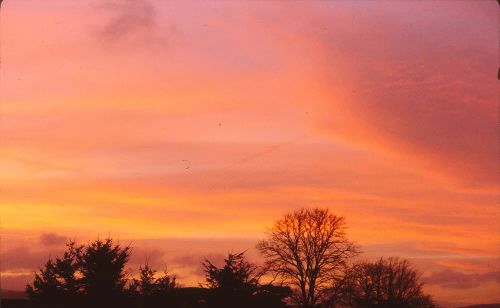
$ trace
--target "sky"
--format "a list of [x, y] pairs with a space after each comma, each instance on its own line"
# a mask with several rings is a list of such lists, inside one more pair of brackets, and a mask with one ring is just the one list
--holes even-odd
[[0, 163], [1, 272], [3, 289], [21, 290], [47, 258], [60, 254], [69, 238], [83, 243], [108, 236], [134, 247], [129, 273], [146, 261], [159, 269], [168, 268], [183, 285], [195, 285], [203, 280], [200, 264], [204, 257], [219, 261], [227, 252], [246, 251], [251, 261], [263, 262], [254, 246], [277, 219], [286, 213], [303, 207], [322, 207], [346, 218], [348, 237], [361, 246], [360, 259], [399, 256], [413, 262], [422, 274], [425, 290], [446, 306], [500, 301], [499, 117], [498, 66], [498, 4], [494, 1], [209, 1], [69, 1], [5, 0], [1, 10]]

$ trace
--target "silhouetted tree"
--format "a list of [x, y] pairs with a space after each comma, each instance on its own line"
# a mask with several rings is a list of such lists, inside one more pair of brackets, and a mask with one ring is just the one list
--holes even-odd
[[285, 300], [291, 297], [293, 293], [290, 287], [283, 285], [264, 284], [259, 286], [257, 292], [254, 296], [255, 298], [253, 307], [270, 308], [287, 307]]
[[227, 258], [224, 261], [224, 266], [220, 269], [208, 260], [202, 263], [206, 274], [206, 281], [205, 285], [212, 291], [208, 299], [208, 303], [209, 307], [284, 307], [283, 299], [291, 294], [291, 290], [287, 287], [283, 287], [270, 285], [260, 285], [259, 280], [262, 274], [255, 265], [246, 261], [243, 252], [241, 253], [229, 253]]
[[206, 276], [206, 286], [213, 291], [213, 295], [210, 300], [211, 306], [218, 306], [231, 307], [239, 304], [248, 305], [250, 298], [257, 288], [259, 275], [256, 271], [256, 266], [246, 261], [243, 253], [229, 253], [227, 258], [224, 261], [224, 266], [220, 269], [207, 259], [202, 263]]
[[145, 296], [150, 296], [156, 293], [155, 275], [156, 271], [151, 268], [148, 264], [144, 265], [139, 268], [140, 273], [139, 278], [134, 278], [130, 286], [129, 287], [129, 291], [134, 294]]
[[72, 241], [66, 244], [67, 249], [62, 258], [49, 259], [46, 263], [45, 268], [40, 269], [39, 273], [35, 274], [35, 278], [32, 285], [27, 285], [26, 289], [28, 296], [40, 306], [45, 307], [64, 307], [71, 303], [76, 303], [81, 292], [81, 286], [79, 278], [79, 271], [78, 258], [83, 247], [76, 244]]
[[96, 240], [85, 247], [78, 256], [78, 266], [81, 273], [80, 281], [84, 292], [90, 302], [115, 302], [124, 295], [126, 280], [124, 268], [130, 257], [130, 247], [127, 246], [123, 247], [115, 243], [109, 238], [105, 240]]
[[353, 243], [347, 239], [345, 232], [345, 225], [344, 218], [332, 214], [326, 209], [319, 209], [303, 209], [287, 214], [275, 223], [272, 229], [267, 232], [267, 239], [259, 243], [257, 247], [266, 260], [266, 269], [286, 283], [294, 287], [297, 293], [294, 298], [298, 305], [306, 308], [313, 307], [322, 298], [329, 286], [341, 277], [348, 267], [350, 259], [357, 254], [357, 249]]
[[[336, 298], [332, 299], [332, 304], [337, 303], [337, 306], [357, 307], [412, 308], [432, 308], [437, 306], [429, 295], [424, 294], [422, 289], [423, 283], [419, 281], [420, 275], [408, 261], [393, 257], [388, 259], [381, 259], [374, 263], [365, 262], [354, 265], [342, 283], [337, 286]], [[337, 291], [342, 289], [342, 293]]]
[[156, 307], [167, 302], [172, 303], [175, 295], [173, 291], [176, 287], [176, 277], [168, 274], [166, 270], [160, 277], [156, 277], [156, 270], [153, 269], [147, 264], [140, 267], [140, 274], [139, 278], [134, 278], [128, 289], [134, 297], [137, 298], [141, 307]]
[[99, 304], [101, 306], [119, 300], [124, 294], [124, 288], [126, 281], [124, 267], [130, 256], [130, 248], [121, 246], [113, 243], [112, 239], [95, 241], [85, 246], [77, 245], [73, 242], [67, 243], [67, 249], [62, 258], [50, 259], [35, 277], [33, 284], [26, 287], [27, 294], [40, 306], [59, 307], [77, 306], [81, 302], [85, 302], [87, 306]]
[[158, 292], [166, 292], [171, 290], [176, 287], [176, 277], [171, 275], [166, 271], [165, 271], [162, 276], [159, 277], [156, 281]]

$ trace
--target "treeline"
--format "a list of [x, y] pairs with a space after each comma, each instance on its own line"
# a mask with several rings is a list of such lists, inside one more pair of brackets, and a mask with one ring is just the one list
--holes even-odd
[[44, 267], [35, 276], [34, 282], [25, 289], [36, 307], [228, 307], [284, 307], [284, 299], [291, 295], [291, 288], [260, 283], [260, 275], [256, 266], [246, 261], [243, 253], [229, 253], [222, 267], [217, 267], [209, 259], [202, 263], [205, 270], [206, 280], [201, 288], [178, 288], [175, 276], [165, 272], [159, 273], [147, 264], [140, 266], [138, 277], [128, 278], [125, 270], [132, 249], [128, 246], [122, 247], [111, 239], [95, 241], [87, 245], [77, 245], [73, 242], [67, 243], [67, 251], [60, 257], [48, 260]]
[[73, 307], [130, 307], [136, 308], [159, 307], [204, 307], [208, 308], [223, 307], [301, 307], [305, 308], [320, 307], [388, 307], [416, 308], [437, 307], [431, 297], [423, 292], [419, 274], [408, 261], [395, 258], [381, 259], [376, 262], [366, 262], [354, 261], [360, 252], [358, 247], [346, 237], [344, 218], [334, 215], [326, 209], [302, 209], [286, 215], [277, 221], [257, 247], [265, 260], [264, 265], [258, 266], [248, 261], [243, 253], [229, 253], [220, 268], [207, 259], [202, 264], [206, 280], [197, 288], [183, 288], [178, 286], [175, 275], [165, 272], [159, 273], [147, 264], [140, 266], [138, 277], [128, 277], [125, 270], [131, 254], [131, 246], [122, 246], [111, 239], [97, 240], [86, 245], [78, 245], [74, 242], [68, 243], [66, 252], [62, 256], [49, 259], [35, 276], [33, 283], [27, 286], [26, 290], [34, 307], [46, 308]]

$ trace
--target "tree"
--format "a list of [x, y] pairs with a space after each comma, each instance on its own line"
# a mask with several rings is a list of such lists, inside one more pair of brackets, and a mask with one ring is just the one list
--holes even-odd
[[259, 270], [257, 266], [245, 260], [244, 253], [229, 253], [222, 268], [217, 267], [213, 263], [206, 259], [202, 264], [206, 274], [206, 281], [205, 286], [212, 290], [208, 298], [208, 303], [210, 307], [284, 307], [283, 299], [291, 294], [289, 287], [275, 286], [270, 284], [264, 285], [260, 285], [259, 280], [262, 274]]
[[172, 275], [171, 275], [165, 270], [163, 274], [163, 275], [156, 279], [155, 284], [157, 292], [164, 294], [170, 291], [175, 288], [176, 288], [176, 277]]
[[42, 305], [49, 307], [59, 307], [78, 306], [78, 303], [94, 304], [98, 303], [103, 304], [109, 303], [124, 294], [124, 287], [127, 280], [125, 276], [124, 267], [130, 257], [130, 248], [114, 244], [112, 239], [95, 241], [85, 246], [69, 242], [62, 258], [49, 259], [45, 265], [36, 275], [32, 285], [27, 285], [26, 290], [31, 299]]
[[26, 286], [26, 290], [29, 297], [43, 306], [52, 307], [64, 307], [71, 303], [75, 303], [80, 295], [81, 287], [78, 276], [78, 257], [81, 252], [82, 247], [75, 244], [76, 243], [72, 241], [66, 244], [67, 249], [62, 258], [49, 259], [46, 263], [44, 269], [40, 269], [39, 273], [35, 274], [34, 284]]
[[172, 292], [176, 287], [176, 277], [169, 275], [166, 270], [160, 277], [156, 277], [156, 270], [153, 269], [147, 264], [140, 267], [140, 274], [139, 278], [134, 278], [128, 289], [132, 295], [139, 300], [142, 305], [141, 307], [157, 307], [166, 302], [172, 302], [173, 292]]
[[206, 276], [206, 281], [205, 286], [212, 290], [211, 304], [215, 306], [228, 307], [245, 304], [249, 301], [252, 294], [256, 291], [258, 283], [259, 275], [256, 271], [257, 267], [245, 260], [243, 251], [240, 253], [229, 253], [227, 258], [224, 261], [224, 266], [220, 269], [207, 259], [202, 263]]
[[156, 271], [151, 268], [148, 264], [144, 265], [139, 268], [140, 273], [139, 278], [134, 278], [129, 288], [130, 292], [135, 295], [146, 297], [151, 296], [156, 293], [156, 283], [155, 275]]
[[91, 302], [115, 301], [119, 297], [124, 294], [126, 281], [124, 268], [130, 257], [130, 246], [123, 247], [118, 244], [114, 244], [113, 240], [109, 238], [105, 240], [97, 240], [86, 246], [78, 256], [78, 264], [81, 275], [80, 281], [85, 294]]
[[336, 301], [350, 307], [379, 307], [390, 308], [394, 307], [409, 308], [430, 308], [437, 307], [430, 296], [423, 293], [422, 287], [423, 283], [419, 281], [420, 275], [410, 263], [409, 261], [392, 257], [388, 259], [382, 258], [376, 262], [371, 263], [367, 262], [363, 262], [353, 266], [343, 283], [343, 297]]
[[322, 298], [329, 286], [341, 277], [348, 266], [350, 259], [358, 253], [357, 249], [353, 242], [348, 240], [345, 233], [345, 218], [331, 214], [328, 209], [317, 209], [302, 209], [286, 215], [275, 223], [273, 227], [267, 232], [267, 239], [259, 243], [257, 247], [266, 260], [266, 269], [272, 273], [275, 277], [292, 286], [298, 291], [295, 300], [299, 306], [306, 308], [313, 307]]

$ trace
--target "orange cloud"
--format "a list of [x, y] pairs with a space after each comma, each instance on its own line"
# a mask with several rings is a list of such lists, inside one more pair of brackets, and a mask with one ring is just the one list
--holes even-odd
[[[371, 3], [325, 2], [204, 4], [136, 1], [125, 4], [97, 6], [81, 2], [6, 2], [2, 8], [2, 91], [0, 168], [3, 253], [10, 257], [24, 248], [27, 252], [26, 263], [1, 268], [10, 275], [2, 286], [18, 288], [51, 252], [56, 253], [65, 236], [85, 241], [108, 232], [137, 247], [133, 266], [147, 258], [178, 273], [181, 283], [194, 284], [201, 279], [196, 263], [206, 255], [216, 258], [231, 250], [248, 250], [253, 260], [261, 261], [253, 245], [282, 213], [304, 206], [327, 207], [348, 218], [349, 236], [362, 245], [367, 258], [396, 255], [412, 259], [427, 273], [470, 274], [473, 267], [494, 273], [485, 264], [498, 256], [498, 237], [492, 233], [499, 218], [496, 164], [498, 156], [496, 71], [497, 17], [490, 3]], [[473, 278], [472, 296], [437, 283], [429, 286], [439, 299], [464, 303], [478, 298], [491, 299], [496, 281]]]

